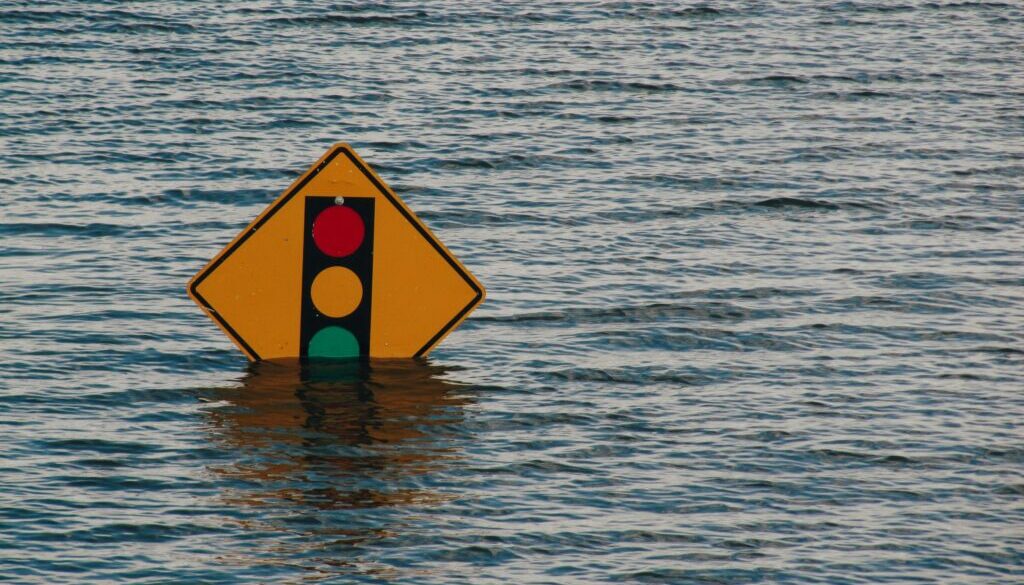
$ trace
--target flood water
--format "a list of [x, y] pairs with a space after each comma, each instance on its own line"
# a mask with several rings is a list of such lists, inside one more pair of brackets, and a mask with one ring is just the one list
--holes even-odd
[[[0, 11], [0, 580], [30, 583], [830, 583], [1010, 583], [1024, 580], [1024, 10], [1018, 2], [558, 2], [115, 2], [10, 2]], [[350, 142], [488, 288], [487, 301], [426, 360], [335, 364], [250, 363], [185, 295], [186, 282], [333, 143]]]

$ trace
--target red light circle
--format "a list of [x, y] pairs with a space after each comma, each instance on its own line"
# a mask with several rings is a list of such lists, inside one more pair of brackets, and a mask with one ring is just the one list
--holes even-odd
[[321, 212], [314, 221], [312, 231], [313, 238], [316, 245], [324, 254], [338, 258], [348, 256], [357, 250], [363, 242], [365, 231], [364, 221], [351, 207], [339, 206], [332, 206]]

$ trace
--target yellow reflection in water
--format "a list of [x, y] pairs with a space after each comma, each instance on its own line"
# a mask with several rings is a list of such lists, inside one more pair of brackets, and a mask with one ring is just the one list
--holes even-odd
[[[364, 573], [381, 572], [342, 550], [398, 534], [405, 519], [373, 509], [432, 506], [452, 498], [427, 488], [429, 475], [457, 458], [463, 431], [464, 406], [469, 402], [468, 387], [446, 380], [447, 370], [424, 361], [375, 360], [370, 362], [327, 363], [263, 362], [252, 365], [238, 388], [212, 390], [205, 395], [213, 402], [207, 412], [211, 442], [226, 453], [227, 462], [210, 468], [226, 484], [222, 499], [242, 511], [257, 509], [266, 514], [241, 514], [240, 524], [248, 531], [282, 533], [301, 537], [300, 541], [282, 537], [256, 555], [223, 560], [250, 563], [277, 563], [300, 554], [315, 574], [342, 569]], [[308, 554], [311, 549], [321, 549], [314, 559]]]

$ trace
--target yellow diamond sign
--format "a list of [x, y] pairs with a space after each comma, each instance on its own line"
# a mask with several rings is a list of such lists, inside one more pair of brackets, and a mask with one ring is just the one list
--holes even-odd
[[251, 360], [286, 358], [416, 357], [426, 355], [484, 299], [485, 289], [363, 160], [346, 144], [336, 144], [189, 281], [188, 293]]

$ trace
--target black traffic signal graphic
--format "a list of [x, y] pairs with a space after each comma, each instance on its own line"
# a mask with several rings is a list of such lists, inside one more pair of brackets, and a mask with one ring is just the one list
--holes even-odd
[[351, 358], [369, 354], [373, 262], [374, 198], [306, 197], [303, 256], [302, 305], [300, 348], [302, 356], [313, 358]]

